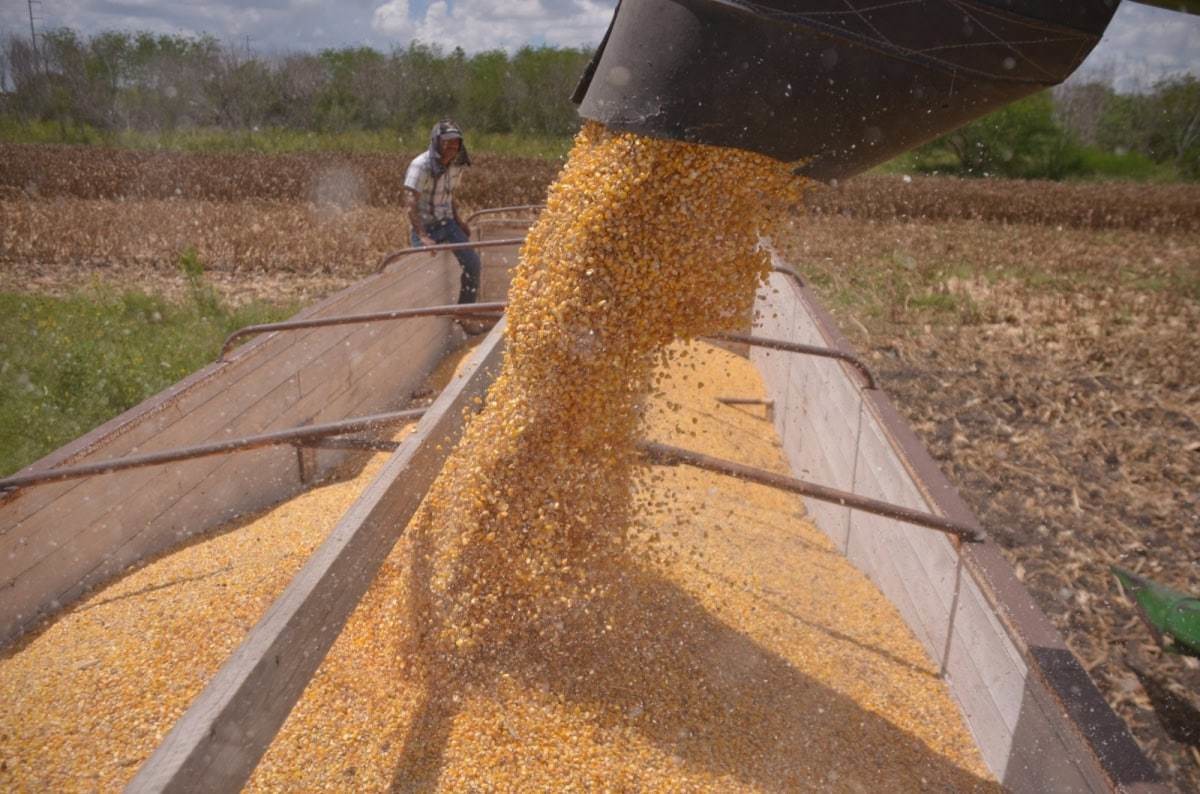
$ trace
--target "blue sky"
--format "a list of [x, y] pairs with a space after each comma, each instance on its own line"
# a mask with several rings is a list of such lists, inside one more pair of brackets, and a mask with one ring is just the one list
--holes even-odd
[[[42, 0], [37, 9], [44, 26], [69, 26], [87, 34], [112, 29], [191, 34], [209, 33], [222, 40], [265, 53], [365, 44], [384, 50], [416, 39], [449, 47], [460, 46], [469, 52], [495, 48], [514, 49], [522, 45], [595, 46], [605, 31], [616, 0], [313, 0], [258, 0], [254, 2], [167, 0]], [[1083, 69], [1084, 74], [1105, 76], [1126, 91], [1149, 85], [1161, 77], [1186, 71], [1200, 75], [1200, 18], [1124, 2], [1110, 29]], [[0, 32], [28, 34], [26, 0], [2, 0], [0, 7]]]

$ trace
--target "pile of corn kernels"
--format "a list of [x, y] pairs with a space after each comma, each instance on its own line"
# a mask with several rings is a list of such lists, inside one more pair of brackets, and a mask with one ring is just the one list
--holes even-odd
[[29, 792], [118, 791], [133, 775], [362, 491], [387, 459], [379, 454], [354, 478], [317, 488], [260, 515], [223, 528], [190, 545], [130, 573], [65, 611], [42, 630], [0, 655], [0, 790]]

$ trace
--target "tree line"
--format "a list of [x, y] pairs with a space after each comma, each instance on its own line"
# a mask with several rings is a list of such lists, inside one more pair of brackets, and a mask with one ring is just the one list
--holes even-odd
[[384, 53], [364, 46], [316, 52], [262, 55], [206, 37], [108, 31], [86, 38], [67, 28], [41, 33], [34, 48], [28, 39], [10, 34], [0, 47], [0, 84], [5, 88], [3, 112], [23, 120], [54, 121], [65, 127], [167, 132], [190, 127], [237, 129], [276, 127], [323, 132], [387, 129], [408, 130], [448, 115], [477, 131], [555, 136], [572, 135], [579, 121], [569, 97], [592, 53], [571, 48], [527, 47], [512, 54], [497, 50], [468, 56], [460, 49], [449, 52], [419, 42]]
[[1147, 92], [1120, 94], [1104, 81], [1070, 83], [1023, 99], [942, 137], [915, 152], [914, 162], [920, 170], [946, 170], [968, 175], [999, 175], [1012, 177], [1060, 179], [1097, 173], [1121, 176], [1173, 176], [1189, 180], [1200, 180], [1200, 80], [1192, 75], [1178, 75], [1158, 81]]
[[[265, 127], [314, 132], [397, 129], [406, 133], [449, 115], [475, 131], [549, 137], [570, 136], [580, 123], [569, 97], [592, 52], [582, 49], [529, 46], [511, 54], [498, 50], [470, 55], [417, 42], [385, 53], [364, 46], [310, 52], [262, 55], [212, 38], [111, 31], [84, 37], [67, 28], [43, 32], [34, 48], [27, 38], [9, 34], [0, 44], [0, 115], [25, 121], [57, 122], [67, 140], [70, 128], [157, 133], [193, 128], [248, 130]], [[1187, 75], [1165, 79], [1139, 94], [1119, 94], [1103, 81], [1073, 83], [1024, 99], [924, 146], [908, 159], [917, 170], [1052, 179], [1091, 174], [1200, 180], [1200, 79]]]

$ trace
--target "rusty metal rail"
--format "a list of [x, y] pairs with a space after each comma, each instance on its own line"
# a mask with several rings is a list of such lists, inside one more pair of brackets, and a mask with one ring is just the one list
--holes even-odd
[[866, 388], [874, 390], [878, 388], [873, 374], [866, 364], [855, 356], [840, 350], [809, 345], [787, 341], [734, 333], [723, 333], [709, 336], [704, 338], [729, 342], [746, 344], [757, 347], [835, 359], [847, 362], [857, 369], [866, 381]]
[[518, 205], [503, 207], [490, 208], [479, 210], [468, 216], [465, 222], [469, 226], [478, 218], [488, 215], [516, 212], [529, 211], [540, 211], [546, 208], [546, 204], [529, 204], [527, 205]]
[[[353, 315], [348, 315], [247, 326], [231, 333], [224, 343], [219, 360], [224, 360], [236, 340], [259, 333], [362, 323], [431, 316], [482, 317], [491, 319], [503, 313], [508, 302], [498, 301], [489, 303], [463, 304], [426, 307]], [[857, 356], [839, 350], [744, 334], [723, 333], [706, 336], [701, 339], [729, 342], [844, 361], [855, 367], [863, 376], [869, 389], [878, 389], [873, 373]]]
[[[422, 408], [364, 416], [337, 422], [305, 426], [206, 444], [58, 468], [0, 479], [0, 494], [31, 486], [192, 459], [277, 445], [307, 446], [326, 438], [381, 428], [420, 418], [427, 410]], [[349, 442], [362, 449], [362, 440], [356, 440]]]
[[379, 439], [349, 436], [345, 437], [327, 437], [300, 442], [294, 442], [294, 446], [312, 449], [349, 450], [357, 450], [379, 452], [393, 452], [400, 446], [399, 442]]
[[853, 509], [939, 531], [969, 542], [983, 542], [987, 536], [980, 527], [960, 523], [944, 517], [911, 509], [798, 479], [691, 451], [654, 442], [640, 442], [639, 448], [650, 462], [662, 465], [686, 465], [756, 483], [826, 502], [837, 504]]
[[787, 275], [797, 282], [800, 287], [804, 287], [806, 286], [805, 282], [798, 272], [793, 269], [777, 265], [773, 267], [771, 271]]
[[427, 246], [419, 246], [400, 249], [385, 255], [377, 267], [377, 272], [382, 272], [386, 267], [399, 258], [410, 254], [426, 252], [432, 254], [441, 251], [453, 251], [474, 248], [484, 248], [517, 245], [524, 242], [524, 237], [482, 241], [471, 241], [460, 243], [444, 243]]
[[506, 302], [445, 305], [360, 314], [252, 325], [234, 331], [225, 339], [218, 361], [223, 361], [238, 340], [248, 336], [268, 332], [332, 326], [423, 317], [449, 316], [453, 317], [488, 318], [497, 317], [503, 313]]

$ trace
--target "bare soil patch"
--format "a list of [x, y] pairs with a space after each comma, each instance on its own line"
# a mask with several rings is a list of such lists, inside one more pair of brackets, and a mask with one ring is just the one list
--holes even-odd
[[[0, 144], [0, 197], [33, 199], [68, 198], [99, 199], [174, 199], [220, 201], [256, 200], [381, 207], [402, 205], [403, 182], [408, 164], [418, 151], [396, 154], [309, 153], [284, 155], [240, 154], [210, 154], [101, 148], [88, 146]], [[459, 199], [467, 205], [479, 207], [526, 204], [540, 201], [562, 163], [546, 159], [475, 155]]]
[[1003, 179], [967, 179], [928, 176], [866, 175], [852, 179], [834, 189], [815, 192], [808, 202], [809, 214], [846, 216], [864, 220], [981, 220], [1004, 224], [1034, 224], [1086, 229], [1135, 229], [1159, 232], [1200, 230], [1200, 184], [1149, 184], [1132, 182], [1057, 182]]

